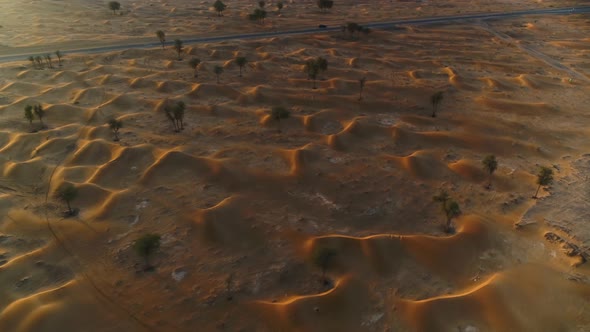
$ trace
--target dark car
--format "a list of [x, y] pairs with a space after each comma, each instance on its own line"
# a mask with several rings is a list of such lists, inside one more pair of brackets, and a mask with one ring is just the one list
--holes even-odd
[[321, 28], [327, 28], [327, 25], [320, 24], [318, 27]]

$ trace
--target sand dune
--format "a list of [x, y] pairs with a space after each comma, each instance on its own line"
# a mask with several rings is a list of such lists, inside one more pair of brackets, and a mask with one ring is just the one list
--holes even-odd
[[[106, 307], [96, 305], [93, 294], [88, 290], [80, 287], [75, 280], [63, 286], [41, 292], [29, 297], [25, 297], [14, 302], [4, 309], [0, 316], [0, 328], [9, 331], [54, 331], [59, 325], [66, 329], [72, 326], [85, 326], [90, 331], [104, 331], [139, 330], [139, 328], [129, 323], [122, 321], [113, 326], [112, 321], [118, 318], [110, 313]], [[69, 313], [76, 311], [75, 318]], [[63, 298], [69, 298], [65, 302]], [[110, 318], [107, 322], [104, 318]]]
[[[355, 40], [338, 33], [188, 45], [181, 61], [170, 48], [66, 56], [61, 67], [38, 69], [25, 60], [0, 66], [0, 284], [0, 331], [9, 331], [348, 331], [584, 331], [590, 328], [588, 268], [570, 266], [585, 255], [586, 232], [579, 232], [587, 209], [581, 186], [587, 178], [579, 163], [587, 157], [588, 118], [584, 103], [589, 85], [569, 70], [588, 76], [584, 48], [588, 31], [584, 16], [572, 15], [491, 21], [488, 25], [570, 68], [562, 71], [520, 48], [510, 46], [475, 22], [374, 31]], [[2, 22], [0, 54], [51, 47], [131, 40], [154, 41], [154, 30], [165, 29], [169, 40], [198, 33], [216, 34], [300, 27], [321, 22], [332, 26], [353, 19], [360, 22], [412, 16], [523, 8], [531, 2], [393, 2], [379, 1], [382, 10], [374, 10], [375, 3], [343, 1], [328, 14], [318, 13], [313, 2], [287, 2], [280, 17], [271, 2], [265, 26], [244, 21], [255, 3], [235, 3], [218, 19], [207, 3], [149, 1], [124, 3], [120, 16], [111, 14], [102, 3], [33, 1], [20, 4], [0, 1], [10, 20]], [[144, 272], [144, 261], [132, 250], [135, 239], [149, 231], [162, 234], [161, 249], [151, 258], [156, 270]], [[444, 188], [459, 204], [463, 213], [451, 221], [457, 232], [447, 235], [442, 228], [447, 218], [431, 197]], [[79, 194], [70, 204], [81, 210], [75, 218], [64, 218], [65, 205], [53, 196], [63, 184], [74, 184]], [[184, 129], [175, 132], [163, 109], [168, 102], [185, 102]], [[303, 69], [306, 61], [321, 55], [329, 61], [328, 70], [319, 74], [315, 90]], [[540, 165], [553, 167], [556, 183], [540, 190], [538, 200], [529, 199], [537, 189], [536, 174]], [[38, 118], [31, 125], [23, 116], [23, 107], [40, 103], [46, 111], [42, 128]], [[487, 154], [495, 154], [500, 165], [491, 178], [480, 162]], [[324, 270], [314, 259], [322, 248], [333, 252]], [[432, 117], [431, 95], [440, 90], [444, 95], [436, 116]], [[278, 122], [270, 112], [276, 105], [289, 109], [289, 117]], [[123, 121], [118, 142], [106, 122], [113, 118]], [[249, 58], [240, 78], [234, 58], [240, 54]], [[194, 56], [201, 59], [198, 78], [186, 62]], [[224, 67], [219, 84], [213, 69], [217, 65]], [[568, 241], [544, 240], [551, 232]], [[575, 2], [542, 1], [547, 7]], [[359, 79], [366, 78], [361, 101]], [[25, 29], [14, 20], [30, 22]]]
[[[452, 330], [451, 326], [457, 324], [464, 329], [470, 326], [475, 327], [482, 331], [491, 331], [516, 329], [524, 331], [551, 330], [557, 330], [568, 329], [569, 321], [579, 319], [576, 308], [585, 301], [580, 299], [589, 291], [584, 286], [565, 284], [564, 287], [571, 290], [565, 294], [554, 291], [554, 284], [563, 282], [555, 271], [546, 271], [540, 272], [536, 266], [517, 269], [494, 275], [480, 284], [463, 292], [421, 301], [400, 301], [400, 308], [406, 318], [413, 324], [417, 331], [428, 331], [435, 329], [443, 331]], [[564, 306], [559, 314], [542, 299], [550, 298]], [[530, 282], [522, 282], [522, 275], [543, 273], [543, 278], [535, 278]], [[535, 312], [535, 319], [530, 319], [527, 312]], [[506, 303], [507, 296], [512, 299], [515, 294], [519, 301], [510, 300]], [[464, 321], [465, 314], [471, 318]]]
[[366, 297], [362, 284], [357, 280], [353, 280], [350, 278], [346, 278], [337, 282], [334, 289], [318, 295], [295, 297], [282, 302], [272, 303], [261, 302], [262, 309], [271, 311], [274, 315], [267, 318], [271, 324], [279, 318], [279, 320], [276, 324], [277, 328], [282, 329], [289, 329], [305, 331], [353, 331], [364, 323], [360, 318], [359, 314], [367, 314], [363, 311], [367, 310], [370, 299]]

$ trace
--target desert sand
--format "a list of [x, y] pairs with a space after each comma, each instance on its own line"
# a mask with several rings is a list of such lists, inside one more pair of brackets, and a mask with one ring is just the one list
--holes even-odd
[[[589, 167], [587, 97], [590, 91], [589, 16], [567, 15], [462, 22], [446, 25], [415, 26], [371, 33], [353, 41], [339, 32], [186, 46], [180, 62], [170, 47], [90, 55], [66, 54], [61, 67], [38, 69], [25, 60], [0, 66], [0, 331], [504, 331], [590, 331], [590, 271], [584, 262], [590, 237], [587, 200]], [[272, 16], [263, 27], [244, 20], [254, 3], [231, 4], [224, 18], [216, 19], [206, 3], [153, 1], [123, 3], [121, 15], [112, 15], [102, 3], [79, 1], [28, 1], [18, 4], [0, 0], [7, 18], [0, 29], [1, 54], [155, 39], [154, 30], [164, 29], [171, 38], [197, 34], [221, 34], [298, 26], [318, 22], [381, 21], [390, 16], [410, 17], [568, 5], [575, 1], [503, 1], [379, 2], [390, 11], [368, 11], [368, 2], [337, 1], [333, 14], [319, 14], [311, 1], [288, 1], [282, 17]], [[145, 271], [131, 244], [147, 232], [162, 234], [161, 249], [153, 256], [154, 271]], [[456, 234], [443, 232], [444, 216], [432, 197], [443, 188], [461, 205], [462, 214], [455, 220]], [[66, 182], [80, 191], [72, 205], [80, 209], [79, 216], [64, 219], [54, 192]], [[185, 130], [175, 133], [163, 110], [167, 101], [186, 103]], [[328, 59], [328, 70], [320, 74], [315, 91], [303, 70], [306, 60], [319, 56]], [[26, 105], [43, 104], [47, 129], [34, 132], [22, 113]], [[330, 248], [336, 253], [322, 283], [322, 270], [311, 262], [316, 248]], [[534, 199], [538, 166], [549, 166], [556, 179]], [[490, 189], [480, 160], [493, 153], [500, 162]], [[123, 121], [120, 141], [114, 141], [106, 122], [113, 117]], [[278, 125], [269, 114], [274, 106], [286, 107], [292, 114]], [[430, 95], [445, 92], [436, 118], [431, 117]], [[249, 61], [241, 78], [234, 57], [245, 56]], [[192, 56], [201, 59], [198, 79], [187, 63]], [[213, 69], [217, 65], [225, 68], [218, 84]], [[360, 101], [358, 79], [367, 79]]]

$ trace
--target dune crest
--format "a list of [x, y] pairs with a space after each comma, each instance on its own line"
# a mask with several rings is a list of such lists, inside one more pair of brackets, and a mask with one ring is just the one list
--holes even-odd
[[[49, 1], [0, 2], [7, 20], [2, 22], [0, 52], [36, 53], [49, 47], [82, 48], [110, 43], [156, 43], [154, 49], [135, 49], [93, 54], [65, 54], [60, 65], [53, 54], [51, 67], [26, 60], [0, 65], [0, 285], [0, 331], [30, 332], [45, 331], [353, 331], [564, 331], [589, 329], [590, 317], [587, 313], [590, 277], [583, 261], [590, 258], [584, 245], [590, 238], [585, 221], [588, 162], [588, 118], [584, 103], [590, 93], [583, 47], [590, 32], [585, 15], [535, 16], [373, 30], [368, 33], [325, 29], [320, 33], [186, 45], [180, 56], [167, 44], [160, 48], [154, 31], [164, 29], [167, 41], [219, 34], [280, 31], [286, 29], [390, 19], [517, 9], [541, 5], [534, 1], [467, 2], [361, 1], [337, 0], [330, 13], [321, 13], [315, 2], [286, 2], [279, 15], [275, 2], [267, 2], [265, 23], [247, 21], [257, 3], [235, 2], [218, 17], [210, 2], [123, 1], [121, 11], [110, 12], [102, 2], [71, 1], [66, 5]], [[146, 257], [138, 254], [137, 239], [150, 232], [160, 235], [159, 249]], [[314, 75], [304, 71], [306, 60], [325, 57], [328, 67]], [[536, 185], [540, 165], [554, 172], [551, 185]], [[23, 118], [26, 105], [42, 105], [45, 117]], [[432, 199], [444, 190], [459, 208]], [[493, 154], [499, 163], [492, 173], [481, 161]], [[566, 6], [576, 2], [547, 0], [541, 6]], [[236, 64], [237, 55], [248, 58], [243, 69]], [[167, 115], [166, 105], [186, 105]], [[188, 65], [192, 57], [200, 59], [197, 70]], [[439, 105], [432, 97], [443, 93]]]

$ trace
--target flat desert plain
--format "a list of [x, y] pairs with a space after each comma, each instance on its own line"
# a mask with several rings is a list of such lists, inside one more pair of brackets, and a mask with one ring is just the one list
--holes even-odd
[[[85, 331], [441, 331], [590, 331], [590, 272], [586, 263], [590, 238], [588, 193], [590, 168], [588, 96], [590, 92], [590, 19], [589, 15], [535, 16], [378, 30], [354, 38], [338, 32], [186, 45], [179, 61], [173, 48], [136, 49], [93, 55], [68, 53], [68, 48], [146, 40], [156, 41], [155, 30], [164, 29], [170, 38], [312, 26], [319, 21], [334, 23], [380, 21], [392, 18], [572, 5], [576, 1], [336, 1], [332, 13], [320, 14], [312, 1], [287, 1], [280, 17], [270, 2], [267, 23], [261, 26], [245, 19], [255, 2], [229, 1], [226, 16], [217, 19], [208, 1], [122, 1], [121, 12], [114, 16], [103, 1], [1, 1], [1, 55], [40, 50], [36, 55], [62, 48], [65, 54], [60, 67], [54, 55], [52, 69], [25, 60], [0, 64], [0, 332]], [[143, 259], [134, 252], [134, 242], [147, 232], [161, 235], [161, 246], [150, 259], [155, 270], [145, 271]], [[456, 232], [444, 233], [445, 215], [432, 197], [444, 189], [460, 206], [461, 214], [452, 220]], [[80, 210], [76, 217], [63, 218], [64, 203], [55, 199], [55, 192], [65, 184], [76, 186], [79, 195], [70, 204]], [[185, 103], [184, 130], [175, 132], [163, 109], [179, 100]], [[316, 90], [304, 71], [306, 60], [322, 56], [329, 67], [318, 75]], [[31, 125], [22, 112], [28, 104], [45, 108], [44, 130], [36, 118]], [[541, 188], [534, 200], [540, 166], [553, 170], [554, 182]], [[490, 190], [482, 159], [492, 153], [498, 162]], [[114, 141], [108, 120], [121, 120], [120, 141]], [[277, 122], [271, 115], [273, 107], [284, 107], [291, 115]], [[432, 116], [431, 95], [443, 91], [436, 118]], [[241, 75], [234, 59], [240, 55], [249, 60]], [[200, 58], [197, 78], [188, 64], [190, 58]], [[318, 261], [317, 252], [330, 252]], [[360, 101], [360, 79], [365, 81]]]

